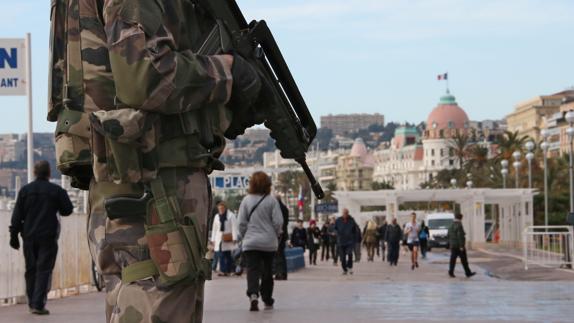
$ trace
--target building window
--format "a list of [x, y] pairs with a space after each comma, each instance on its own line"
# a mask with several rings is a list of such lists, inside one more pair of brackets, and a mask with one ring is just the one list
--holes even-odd
[[449, 129], [453, 129], [454, 127], [454, 122], [453, 121], [449, 121], [448, 123], [448, 127]]
[[443, 149], [441, 147], [440, 152], [440, 156], [443, 157], [444, 153]]
[[435, 160], [432, 160], [431, 162], [431, 166], [435, 166]]
[[454, 160], [452, 159], [449, 160], [449, 165], [452, 166], [454, 166]]
[[434, 157], [435, 155], [435, 150], [433, 149], [431, 149], [431, 156]]

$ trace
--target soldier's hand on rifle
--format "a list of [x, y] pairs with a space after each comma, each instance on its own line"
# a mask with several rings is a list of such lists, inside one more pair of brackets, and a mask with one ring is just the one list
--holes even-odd
[[237, 110], [242, 111], [251, 107], [258, 97], [261, 89], [261, 80], [255, 68], [241, 56], [237, 54], [233, 54], [234, 59], [231, 71], [233, 79], [233, 84], [230, 102], [232, 110], [237, 111]]

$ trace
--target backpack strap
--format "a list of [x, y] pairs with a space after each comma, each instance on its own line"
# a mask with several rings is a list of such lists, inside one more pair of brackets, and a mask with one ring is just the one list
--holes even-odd
[[249, 214], [247, 218], [247, 223], [251, 222], [250, 221], [250, 219], [252, 215], [255, 210], [267, 196], [269, 194], [265, 194], [252, 209]]

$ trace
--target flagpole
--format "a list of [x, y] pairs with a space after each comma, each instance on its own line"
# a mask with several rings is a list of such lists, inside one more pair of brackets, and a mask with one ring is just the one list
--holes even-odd
[[27, 82], [26, 84], [28, 104], [28, 124], [27, 147], [27, 167], [28, 183], [33, 182], [33, 166], [34, 162], [33, 147], [33, 113], [32, 90], [32, 81], [31, 42], [31, 34], [27, 32], [26, 37], [26, 64]]

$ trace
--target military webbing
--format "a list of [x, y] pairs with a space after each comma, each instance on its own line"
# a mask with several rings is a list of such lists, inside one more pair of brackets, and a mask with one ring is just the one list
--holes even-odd
[[79, 4], [79, 0], [70, 0], [68, 9], [66, 35], [67, 39], [66, 58], [66, 70], [64, 76], [64, 89], [63, 97], [66, 108], [72, 108], [75, 110], [83, 111], [84, 92], [83, 83], [83, 76], [82, 53], [80, 31]]
[[[166, 194], [162, 180], [159, 176], [150, 183], [152, 193], [154, 197], [154, 205], [157, 211], [157, 214], [161, 223], [167, 223], [165, 222], [175, 221], [175, 216]], [[125, 284], [159, 274], [158, 269], [151, 259], [146, 261], [137, 262], [127, 266], [122, 269], [122, 280]]]
[[152, 192], [154, 199], [154, 205], [158, 216], [161, 223], [166, 223], [176, 221], [176, 218], [173, 210], [164, 188], [163, 181], [159, 175], [157, 178], [150, 182]]
[[146, 260], [137, 262], [127, 266], [122, 269], [122, 281], [125, 285], [135, 281], [153, 277], [158, 274], [158, 270], [152, 260]]

